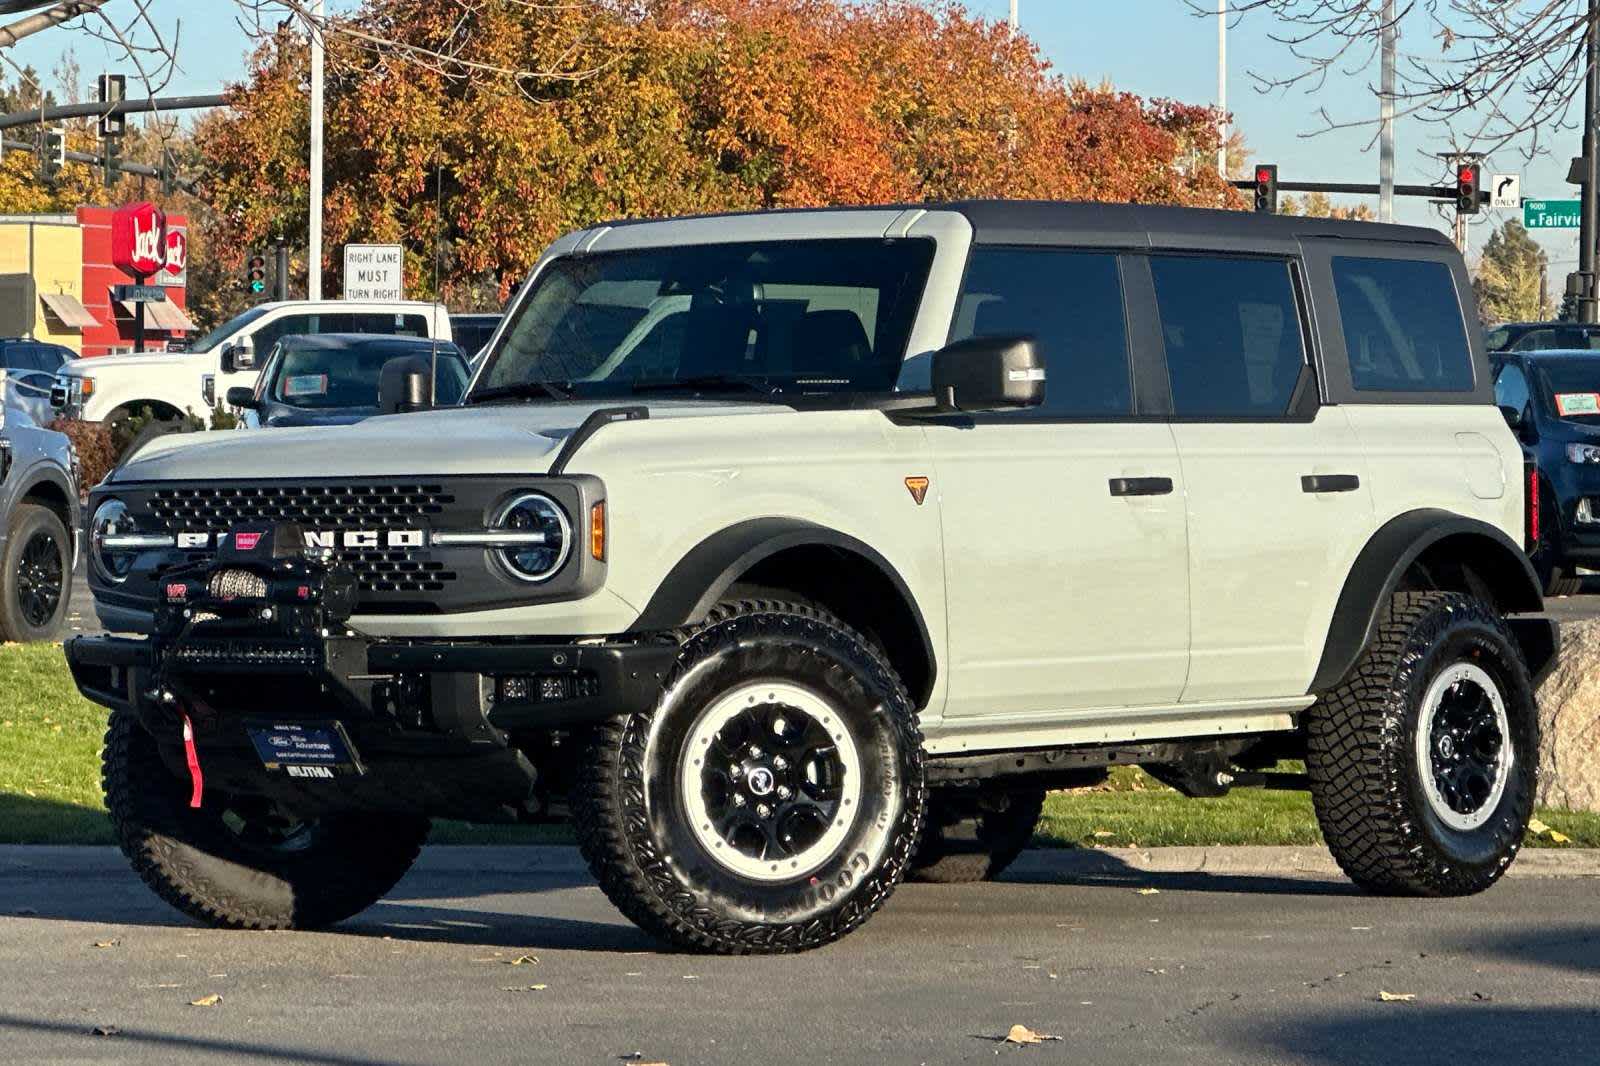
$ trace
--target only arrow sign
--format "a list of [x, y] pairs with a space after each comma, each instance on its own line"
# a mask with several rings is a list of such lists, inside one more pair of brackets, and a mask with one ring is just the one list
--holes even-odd
[[1492, 176], [1491, 187], [1492, 191], [1491, 206], [1498, 208], [1507, 208], [1516, 209], [1521, 207], [1520, 186], [1520, 176], [1497, 174]]

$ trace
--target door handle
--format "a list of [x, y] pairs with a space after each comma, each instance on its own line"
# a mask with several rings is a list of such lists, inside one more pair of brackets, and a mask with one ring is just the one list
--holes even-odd
[[1173, 492], [1174, 484], [1170, 477], [1121, 477], [1109, 479], [1110, 494], [1115, 497], [1165, 495]]
[[1300, 477], [1302, 490], [1307, 493], [1332, 493], [1356, 491], [1359, 487], [1359, 476], [1351, 474], [1313, 474]]

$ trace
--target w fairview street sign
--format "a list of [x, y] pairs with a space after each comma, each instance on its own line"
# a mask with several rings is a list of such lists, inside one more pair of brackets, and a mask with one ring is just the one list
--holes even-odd
[[1522, 201], [1523, 215], [1523, 224], [1526, 229], [1561, 228], [1578, 228], [1580, 224], [1580, 201], [1576, 199], [1566, 200], [1540, 200], [1526, 199]]

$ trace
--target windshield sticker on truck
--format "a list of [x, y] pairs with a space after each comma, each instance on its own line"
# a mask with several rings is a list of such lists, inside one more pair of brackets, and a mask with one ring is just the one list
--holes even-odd
[[1579, 393], [1556, 393], [1555, 400], [1560, 416], [1600, 414], [1600, 392], [1581, 392]]
[[318, 396], [325, 395], [328, 390], [328, 374], [309, 374], [307, 375], [294, 375], [286, 378], [284, 384], [284, 397]]

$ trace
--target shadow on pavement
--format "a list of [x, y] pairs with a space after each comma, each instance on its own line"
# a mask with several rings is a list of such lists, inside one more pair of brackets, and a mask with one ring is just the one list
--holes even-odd
[[[1488, 935], [1482, 935], [1442, 941], [1440, 946], [1468, 957], [1490, 956], [1499, 961], [1547, 967], [1589, 977], [1600, 976], [1600, 927], [1544, 925]], [[1596, 1047], [1590, 1062], [1600, 1061], [1600, 1047]], [[1600, 1007], [1595, 1017], [1600, 1018]]]
[[330, 1064], [334, 1066], [385, 1066], [389, 1061], [322, 1051], [304, 1050], [233, 1040], [212, 1039], [151, 1031], [134, 1027], [120, 1027], [113, 1038], [95, 1037], [88, 1025], [30, 1019], [0, 1012], [0, 1046], [4, 1046], [6, 1034], [42, 1034], [57, 1037], [82, 1036], [87, 1049], [90, 1043], [97, 1051], [132, 1044], [164, 1049], [175, 1055], [182, 1053], [225, 1055], [231, 1060], [245, 1057], [276, 1062]]
[[1373, 1004], [1343, 1012], [1300, 1015], [1278, 1014], [1262, 1024], [1248, 1026], [1227, 1035], [1228, 1042], [1253, 1059], [1266, 1053], [1270, 1059], [1316, 1066], [1391, 1066], [1397, 1062], [1412, 1066], [1457, 1066], [1471, 1062], [1539, 1062], [1540, 1066], [1593, 1065], [1600, 1036], [1600, 1010], [1565, 1006], [1539, 1007], [1503, 1006], [1490, 1002], [1432, 1006], [1413, 1003]]
[[1045, 849], [1025, 854], [1018, 864], [1001, 876], [1002, 881], [1023, 884], [1053, 884], [1092, 887], [1124, 888], [1153, 887], [1166, 891], [1340, 897], [1364, 895], [1360, 889], [1347, 880], [1313, 871], [1296, 877], [1277, 874], [1219, 871], [1151, 871], [1132, 866], [1113, 852], [1094, 849]]

